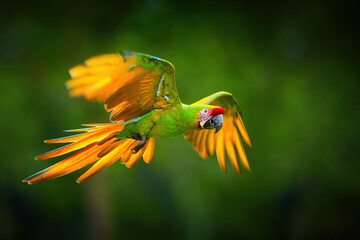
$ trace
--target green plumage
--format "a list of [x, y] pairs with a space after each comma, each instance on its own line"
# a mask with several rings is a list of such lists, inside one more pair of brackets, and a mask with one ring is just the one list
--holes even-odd
[[[155, 144], [155, 138], [169, 138], [182, 135], [194, 145], [194, 149], [204, 158], [211, 156], [216, 152], [221, 167], [225, 172], [225, 153], [227, 153], [234, 167], [239, 174], [238, 157], [240, 158], [245, 167], [249, 169], [249, 165], [240, 140], [240, 134], [248, 145], [252, 145], [241, 119], [240, 108], [231, 94], [226, 92], [219, 92], [202, 99], [191, 105], [181, 104], [176, 87], [174, 66], [168, 61], [145, 54], [133, 52], [122, 52], [118, 54], [111, 54], [94, 57], [89, 59], [82, 65], [75, 66], [69, 71], [72, 78], [66, 84], [70, 91], [70, 96], [83, 96], [89, 100], [103, 101], [105, 108], [110, 113], [110, 120], [114, 123], [106, 124], [89, 124], [90, 128], [72, 131], [76, 132], [81, 131], [85, 133], [46, 141], [48, 143], [70, 143], [67, 145], [41, 155], [35, 159], [43, 159], [60, 156], [79, 149], [77, 153], [40, 172], [23, 180], [31, 184], [65, 175], [94, 162], [96, 163], [76, 181], [81, 182], [120, 159], [128, 167], [133, 166], [142, 155], [145, 162], [149, 163], [153, 156]], [[223, 125], [225, 130], [220, 131]]]
[[156, 79], [153, 83], [154, 90], [153, 97], [154, 100], [153, 109], [146, 114], [142, 115], [136, 123], [126, 125], [125, 128], [118, 138], [127, 138], [138, 134], [147, 138], [156, 137], [168, 138], [177, 136], [193, 130], [199, 129], [198, 114], [200, 110], [205, 108], [212, 109], [216, 107], [215, 106], [200, 104], [190, 105], [182, 104], [178, 96], [174, 76], [174, 67], [170, 62], [147, 54], [131, 52], [121, 52], [122, 56], [126, 59], [130, 59], [136, 56], [137, 64], [142, 67], [153, 71]]
[[198, 114], [201, 109], [212, 109], [217, 106], [205, 105], [191, 105], [181, 104], [181, 106], [176, 109], [162, 110], [154, 110], [140, 118], [136, 123], [126, 125], [124, 130], [119, 136], [119, 138], [124, 138], [132, 136], [138, 134], [147, 136], [147, 138], [154, 137], [168, 138], [177, 136], [193, 130], [200, 129], [198, 118]]

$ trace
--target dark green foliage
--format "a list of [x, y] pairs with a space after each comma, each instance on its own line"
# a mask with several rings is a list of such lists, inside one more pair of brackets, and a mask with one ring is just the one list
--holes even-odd
[[[0, 239], [85, 239], [140, 239], [337, 239], [360, 238], [358, 225], [360, 196], [359, 163], [359, 32], [356, 28], [357, 10], [340, 5], [328, 5], [315, 1], [254, 4], [252, 0], [234, 5], [229, 1], [216, 2], [150, 1], [123, 2], [53, 1], [9, 1], [1, 6], [0, 23], [0, 92], [1, 126], [0, 229]], [[154, 160], [149, 166], [141, 161], [130, 170], [117, 163], [81, 185], [75, 183], [78, 172], [58, 179], [31, 186], [20, 182], [23, 178], [61, 159], [36, 161], [32, 158], [55, 147], [43, 144], [42, 140], [62, 136], [62, 130], [80, 127], [81, 123], [108, 122], [108, 115], [101, 104], [90, 103], [82, 99], [69, 99], [64, 83], [69, 77], [66, 70], [92, 56], [122, 50], [144, 52], [170, 61], [175, 66], [178, 91], [183, 103], [191, 103], [218, 91], [229, 91], [235, 96], [241, 107], [244, 121], [253, 144], [253, 149], [246, 148], [252, 171], [239, 178], [229, 166], [227, 174], [223, 174], [215, 158], [202, 160], [187, 141], [181, 138], [156, 141]]]

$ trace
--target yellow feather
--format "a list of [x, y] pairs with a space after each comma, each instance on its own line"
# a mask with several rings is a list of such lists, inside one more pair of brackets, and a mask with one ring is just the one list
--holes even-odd
[[209, 132], [209, 130], [202, 130], [203, 133], [202, 134], [200, 141], [199, 151], [199, 155], [204, 159], [208, 157], [207, 147], [206, 145]]
[[184, 134], [184, 138], [185, 140], [189, 140], [191, 137], [193, 133], [193, 131], [189, 131], [191, 132], [188, 132]]
[[215, 136], [216, 140], [215, 138], [216, 152], [218, 161], [221, 168], [225, 173], [226, 169], [225, 154], [224, 145], [224, 141], [223, 130], [220, 130]]
[[99, 78], [99, 76], [93, 75], [91, 76], [87, 76], [75, 78], [68, 80], [66, 83], [67, 88], [71, 88], [78, 87], [86, 85], [90, 85], [97, 81]]
[[125, 166], [129, 168], [131, 168], [138, 160], [143, 154], [145, 150], [145, 145], [144, 148], [140, 149], [137, 153], [131, 155], [130, 159], [126, 162]]
[[51, 167], [44, 170], [22, 181], [30, 183], [31, 184], [41, 182], [50, 179], [56, 178], [67, 174], [77, 170], [84, 167], [89, 164], [99, 159], [97, 156], [97, 152], [101, 151], [105, 147], [113, 143], [114, 140], [110, 140], [106, 145], [100, 146], [95, 144], [88, 148], [57, 163]]
[[100, 100], [103, 99], [103, 95], [104, 89], [106, 86], [111, 80], [112, 79], [108, 76], [106, 76], [102, 78], [97, 79], [99, 80], [98, 82], [87, 89], [84, 94], [85, 94], [86, 99], [96, 99]]
[[236, 130], [234, 131], [233, 132], [233, 136], [232, 134], [233, 141], [235, 145], [235, 149], [236, 148], [239, 155], [241, 161], [245, 168], [248, 168], [246, 169], [250, 170], [250, 168], [245, 151], [241, 142], [240, 137], [237, 132]]
[[240, 116], [235, 119], [236, 123], [237, 126], [239, 130], [242, 137], [247, 145], [251, 147], [252, 145], [249, 137], [245, 127], [242, 120]]
[[87, 67], [82, 64], [80, 65], [78, 65], [70, 69], [69, 72], [72, 78], [76, 78], [80, 76], [85, 75], [83, 74], [87, 71]]
[[74, 88], [70, 90], [69, 89], [69, 93], [71, 97], [75, 97], [83, 95], [89, 87], [89, 85], [85, 85], [83, 86], [79, 86], [81, 87]]
[[194, 144], [195, 150], [199, 152], [200, 150], [200, 145], [203, 133], [204, 133], [204, 130], [200, 130], [202, 131], [197, 131], [196, 133], [196, 137], [194, 139]]
[[93, 66], [107, 64], [121, 64], [123, 61], [123, 59], [121, 55], [119, 54], [105, 54], [107, 55], [102, 55], [94, 57], [91, 58], [85, 61], [85, 64], [88, 66]]
[[98, 152], [102, 150], [107, 146], [112, 144], [114, 140], [112, 140], [108, 142], [108, 144], [102, 146], [96, 145], [93, 148], [86, 151], [80, 153], [80, 154], [76, 155], [72, 158], [73, 157], [69, 157], [69, 161], [62, 166], [58, 166], [59, 171], [57, 176], [56, 177], [62, 176], [77, 170], [86, 166], [98, 160], [99, 158], [97, 155]]
[[[110, 133], [115, 132], [113, 131], [118, 132], [122, 130], [125, 126], [122, 124], [82, 124], [85, 126], [94, 126], [98, 128], [99, 130], [97, 131], [93, 131], [84, 133], [81, 135], [77, 135], [78, 136], [82, 136], [82, 138], [77, 140], [77, 141], [46, 153], [36, 157], [37, 160], [50, 158], [58, 156], [77, 150], [85, 147], [95, 142], [101, 141], [104, 138], [108, 137]], [[57, 140], [55, 140], [51, 141], [49, 142], [53, 142]], [[76, 136], [74, 137], [77, 138]]]
[[189, 139], [188, 139], [191, 144], [194, 145], [194, 139], [195, 139], [197, 135], [196, 136], [197, 131], [191, 131], [189, 134]]
[[[82, 70], [84, 71], [80, 73], [82, 75], [90, 75], [97, 74], [95, 75], [102, 74], [108, 74], [110, 72], [115, 70], [117, 65], [101, 65], [97, 66], [93, 66], [85, 67], [86, 68]], [[78, 75], [79, 73], [79, 72], [77, 73]]]
[[[75, 135], [65, 137], [54, 139], [45, 140], [44, 142], [47, 143], [64, 143], [75, 142], [80, 140], [84, 138], [85, 138], [86, 134], [90, 135], [89, 134], [89, 132], [85, 132], [87, 133], [83, 133]], [[96, 131], [92, 131], [91, 134], [97, 133], [103, 130], [97, 129]]]
[[63, 130], [63, 132], [90, 132], [97, 131], [98, 129], [94, 127], [89, 127], [91, 128], [85, 128], [75, 129]]
[[209, 130], [209, 132], [207, 140], [207, 145], [208, 151], [210, 156], [213, 156], [215, 151], [215, 138], [214, 133], [215, 135], [214, 131], [216, 130]]
[[227, 152], [228, 155], [234, 168], [239, 175], [241, 174], [236, 154], [234, 148], [233, 143], [231, 137], [232, 131], [229, 127], [229, 120], [227, 120], [227, 123], [223, 125], [225, 125], [225, 133], [226, 135], [225, 140], [225, 144]]
[[126, 164], [126, 162], [130, 159], [131, 155], [131, 150], [127, 149], [126, 150], [121, 157], [121, 164]]
[[120, 144], [123, 142], [121, 141], [115, 143], [118, 147], [115, 148], [109, 153], [96, 162], [91, 168], [77, 179], [77, 182], [80, 183], [85, 180], [97, 173], [103, 169], [109, 166], [119, 159], [120, 157], [118, 149]]
[[101, 158], [103, 157], [112, 151], [116, 148], [117, 148], [119, 144], [116, 141], [114, 144], [110, 144], [109, 146], [109, 144], [98, 153], [97, 154], [98, 157]]
[[148, 140], [148, 144], [143, 155], [143, 158], [146, 163], [150, 163], [151, 159], [152, 160], [154, 152], [155, 142], [155, 138], [151, 138]]
[[137, 145], [140, 141], [135, 140], [131, 139], [127, 139], [127, 142], [122, 149], [121, 163], [124, 164], [130, 159], [131, 155], [131, 149]]
[[121, 103], [115, 108], [114, 109], [111, 113], [110, 115], [110, 119], [117, 119], [120, 115], [121, 117], [122, 112], [124, 112], [127, 108], [131, 106], [131, 104], [126, 101], [125, 101]]
[[104, 131], [100, 131], [99, 133], [96, 133], [84, 138], [84, 139], [78, 141], [67, 145], [38, 156], [34, 159], [39, 160], [40, 160], [54, 157], [62, 155], [85, 147], [92, 143], [96, 142], [98, 138], [102, 138], [101, 137], [104, 133]]

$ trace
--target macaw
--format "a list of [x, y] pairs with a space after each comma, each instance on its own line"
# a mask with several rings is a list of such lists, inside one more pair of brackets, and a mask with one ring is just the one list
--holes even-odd
[[93, 163], [90, 169], [77, 179], [78, 183], [82, 182], [118, 160], [127, 167], [132, 167], [141, 156], [146, 163], [151, 162], [154, 152], [155, 138], [168, 138], [181, 135], [192, 144], [202, 158], [206, 158], [216, 153], [221, 170], [226, 171], [225, 154], [226, 151], [236, 172], [240, 175], [239, 158], [245, 168], [250, 169], [249, 164], [241, 140], [251, 147], [251, 142], [242, 120], [240, 107], [234, 97], [229, 92], [218, 92], [202, 99], [190, 105], [184, 104], [180, 101], [176, 87], [174, 66], [168, 61], [145, 54], [133, 52], [121, 52], [117, 54], [100, 55], [89, 59], [83, 64], [74, 67], [69, 70], [71, 79], [65, 83], [72, 97], [84, 96], [87, 100], [98, 101], [103, 101], [105, 108], [110, 114], [111, 123], [101, 124], [83, 124], [85, 128], [69, 130], [64, 132], [83, 132], [79, 134], [48, 140], [44, 143], [69, 143], [69, 144], [36, 157], [36, 160], [52, 158], [78, 150], [75, 154], [23, 180], [31, 184], [59, 177], [70, 173]]

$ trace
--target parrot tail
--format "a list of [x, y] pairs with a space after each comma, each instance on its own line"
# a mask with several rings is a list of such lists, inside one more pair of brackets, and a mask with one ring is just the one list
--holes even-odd
[[116, 123], [112, 124], [82, 124], [90, 128], [86, 128], [64, 131], [67, 132], [85, 132], [80, 134], [49, 140], [45, 140], [45, 143], [71, 143], [36, 157], [36, 161], [56, 157], [77, 150], [82, 149], [73, 155], [23, 180], [25, 182], [32, 184], [59, 177], [70, 173], [86, 166], [92, 163], [97, 162], [77, 180], [78, 184], [82, 182], [120, 159], [122, 164], [124, 164], [128, 167], [132, 167], [142, 155], [145, 162], [149, 163], [153, 156], [155, 142], [155, 138], [148, 139], [145, 146], [136, 153], [132, 153], [131, 149], [138, 145], [141, 141], [133, 139], [119, 139], [115, 137], [123, 130], [126, 123]]

